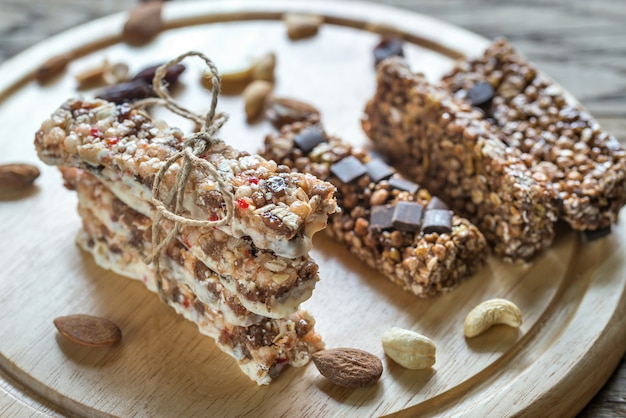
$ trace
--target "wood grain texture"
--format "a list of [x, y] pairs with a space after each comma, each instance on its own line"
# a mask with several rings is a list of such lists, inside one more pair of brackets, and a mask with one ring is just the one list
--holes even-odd
[[[495, 3], [475, 0], [464, 2], [460, 1], [393, 1], [387, 2], [446, 20], [490, 37], [506, 35], [536, 63], [559, 81], [598, 117], [605, 127], [623, 141], [626, 137], [626, 129], [623, 121], [626, 114], [624, 80], [624, 29], [617, 24], [623, 20], [624, 12], [615, 1], [582, 2], [578, 1], [523, 2], [504, 1]], [[56, 6], [37, 10], [27, 8], [28, 2], [0, 0], [0, 16], [14, 16], [13, 23], [6, 27], [7, 20], [1, 19], [0, 33], [10, 34], [0, 45], [2, 54], [8, 56], [54, 32], [94, 17], [127, 7], [126, 3], [116, 1], [102, 2], [87, 12], [84, 2], [60, 1], [47, 3]], [[626, 367], [623, 362], [606, 387], [581, 415], [586, 416], [623, 416], [626, 387], [622, 371]], [[146, 291], [134, 284], [116, 283], [111, 291], [110, 275], [99, 275], [88, 282], [89, 289], [108, 296], [103, 300], [93, 300], [100, 307], [116, 300], [114, 291], [129, 291], [150, 306], [151, 313], [166, 316], [169, 327], [181, 326], [178, 319], [164, 307], [149, 301], [149, 296], [140, 296]], [[37, 189], [36, 199], [49, 199], [57, 193], [64, 192], [58, 188], [59, 176]], [[76, 353], [70, 349], [65, 353], [75, 362], [93, 367], [110, 364], [108, 360], [90, 360], [87, 354]], [[318, 386], [339, 403], [362, 403], [364, 399]], [[433, 376], [424, 376], [408, 386], [428, 393], [428, 386]], [[332, 256], [328, 274], [340, 277], [345, 267]], [[77, 227], [73, 224], [60, 224], [46, 232], [51, 234]], [[393, 299], [397, 296], [392, 286], [381, 285], [386, 298]], [[72, 266], [80, 271], [91, 271], [93, 265], [83, 266], [83, 261], [75, 260]], [[440, 396], [437, 401], [444, 405], [453, 399], [454, 393]], [[185, 324], [183, 335], [193, 336], [195, 332], [191, 324]], [[251, 131], [258, 137], [267, 131], [266, 127], [256, 126]], [[14, 403], [0, 404], [0, 413], [5, 407], [8, 413], [13, 413]], [[36, 124], [39, 115], [25, 116], [25, 123]], [[18, 155], [24, 150], [11, 149], [2, 159]], [[338, 111], [336, 120], [330, 120], [330, 126], [340, 125], [342, 113]], [[71, 251], [73, 247], [60, 240], [54, 244]], [[402, 371], [392, 370], [393, 376], [404, 382]], [[359, 265], [348, 265], [358, 273], [367, 275]], [[488, 367], [491, 381], [497, 381], [498, 374]], [[434, 380], [446, 378], [446, 372], [438, 370]], [[26, 95], [31, 98], [37, 95], [36, 89], [26, 89]], [[565, 394], [556, 392], [553, 397], [555, 405]], [[343, 257], [349, 258], [329, 242], [330, 247]], [[606, 378], [602, 372], [590, 378], [601, 380]], [[358, 128], [350, 125], [345, 132], [349, 135]], [[61, 233], [62, 238], [71, 240], [71, 234]], [[25, 210], [35, 218], [37, 210]], [[53, 265], [54, 261], [49, 259], [42, 266]], [[565, 314], [557, 309], [556, 319]], [[144, 338], [155, 338], [154, 334], [147, 333]], [[3, 247], [0, 254], [8, 253], [7, 247]], [[72, 10], [72, 13], [60, 13], [59, 10]], [[434, 319], [430, 326], [436, 334]], [[45, 212], [45, 204], [37, 209]], [[319, 257], [325, 258], [328, 254], [323, 252]], [[554, 319], [554, 312], [546, 317]], [[66, 83], [65, 88], [71, 88], [71, 83]], [[48, 393], [53, 399], [58, 395]], [[32, 247], [27, 253], [35, 253]], [[1, 274], [11, 274], [10, 270]], [[562, 290], [565, 296], [570, 294]]]

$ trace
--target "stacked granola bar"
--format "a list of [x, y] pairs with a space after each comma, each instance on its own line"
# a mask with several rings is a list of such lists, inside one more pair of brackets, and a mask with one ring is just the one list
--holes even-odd
[[519, 149], [529, 161], [534, 178], [546, 181], [555, 189], [560, 216], [575, 229], [589, 231], [607, 229], [617, 220], [620, 209], [626, 202], [626, 151], [613, 136], [602, 130], [596, 120], [580, 106], [567, 98], [559, 86], [535, 68], [504, 39], [499, 39], [485, 50], [484, 54], [476, 58], [459, 61], [451, 73], [443, 77], [443, 85], [460, 98], [481, 109], [508, 146]]
[[391, 281], [420, 297], [429, 297], [452, 288], [483, 265], [487, 251], [486, 241], [477, 228], [467, 220], [455, 214], [439, 199], [431, 195], [428, 190], [404, 178], [382, 160], [374, 157], [364, 151], [355, 149], [338, 138], [327, 135], [315, 119], [284, 126], [278, 135], [268, 135], [265, 140], [264, 156], [304, 173], [310, 173], [335, 185], [337, 189], [337, 200], [342, 212], [329, 217], [328, 234], [344, 244], [361, 260], [382, 273]]
[[[287, 363], [298, 367], [307, 363], [311, 353], [321, 348], [321, 340], [313, 330], [314, 321], [308, 314], [299, 310], [299, 304], [309, 297], [318, 278], [317, 265], [308, 255], [312, 234], [325, 227], [327, 216], [337, 210], [333, 186], [308, 175], [292, 173], [286, 168], [257, 156], [240, 152], [222, 143], [211, 148], [201, 157], [213, 163], [236, 199], [232, 222], [213, 228], [184, 227], [165, 250], [160, 263], [161, 277], [155, 277], [154, 269], [142, 262], [151, 251], [151, 227], [155, 212], [152, 205], [150, 188], [154, 177], [166, 159], [182, 148], [182, 133], [174, 127], [157, 128], [145, 112], [100, 100], [90, 102], [70, 100], [60, 107], [36, 134], [35, 144], [40, 157], [46, 163], [63, 167], [66, 182], [78, 192], [83, 228], [78, 238], [79, 244], [93, 255], [99, 264], [129, 277], [142, 280], [150, 290], [159, 292], [165, 301], [177, 311], [197, 324], [201, 332], [213, 337], [221, 349], [235, 358], [243, 371], [258, 384], [268, 384]], [[185, 215], [198, 219], [218, 219], [225, 215], [225, 203], [214, 179], [199, 167], [194, 167], [185, 189], [184, 200]], [[178, 165], [174, 165], [166, 174], [163, 181], [166, 189], [173, 186]], [[163, 220], [163, 234], [173, 228], [171, 221]]]
[[508, 260], [527, 260], [550, 245], [554, 236], [554, 225], [558, 217], [556, 195], [547, 178], [538, 178], [532, 174], [528, 159], [519, 149], [508, 146], [499, 133], [484, 117], [482, 112], [473, 108], [467, 101], [454, 97], [447, 89], [430, 84], [422, 74], [413, 73], [402, 58], [393, 57], [378, 65], [377, 90], [366, 106], [363, 128], [378, 149], [385, 153], [395, 165], [414, 179], [442, 197], [452, 207], [469, 217], [481, 230], [497, 254]]

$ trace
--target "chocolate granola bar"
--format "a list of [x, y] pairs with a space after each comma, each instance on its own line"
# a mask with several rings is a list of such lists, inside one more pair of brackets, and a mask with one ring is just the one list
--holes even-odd
[[[157, 127], [147, 113], [125, 104], [119, 105], [102, 100], [84, 101], [72, 99], [63, 104], [42, 126], [36, 134], [35, 143], [39, 156], [46, 164], [82, 168], [102, 179], [123, 202], [149, 217], [154, 177], [167, 159], [183, 148], [183, 134], [179, 129], [171, 127]], [[225, 233], [236, 238], [250, 237], [257, 248], [270, 250], [283, 257], [294, 258], [304, 255], [311, 249], [311, 235], [325, 227], [327, 216], [336, 210], [332, 186], [309, 175], [290, 173], [288, 169], [258, 156], [239, 151], [219, 141], [200, 156], [213, 164], [226, 182], [236, 200], [232, 221], [218, 227]], [[225, 216], [225, 204], [216, 182], [204, 166], [193, 168], [184, 193], [183, 207], [192, 219], [217, 220]], [[174, 164], [163, 177], [164, 195], [174, 186], [178, 165]]]
[[484, 54], [476, 58], [459, 61], [451, 72], [443, 78], [443, 85], [459, 97], [482, 109], [495, 127], [501, 132], [503, 140], [510, 146], [518, 149], [529, 156], [534, 178], [548, 182], [555, 188], [561, 217], [577, 230], [593, 230], [610, 228], [611, 224], [617, 221], [619, 212], [626, 202], [626, 151], [613, 136], [602, 130], [596, 120], [576, 102], [565, 94], [561, 88], [532, 65], [505, 40], [501, 38], [485, 50]]
[[378, 149], [388, 156], [394, 164], [413, 179], [441, 196], [451, 207], [470, 218], [480, 229], [497, 254], [508, 260], [527, 260], [550, 245], [554, 237], [554, 225], [558, 216], [556, 197], [547, 178], [535, 178], [520, 150], [508, 146], [479, 110], [473, 109], [468, 102], [455, 98], [447, 89], [430, 84], [423, 75], [411, 72], [405, 61], [399, 58], [391, 58], [378, 65], [377, 90], [366, 106], [363, 128]]
[[262, 155], [301, 172], [310, 173], [335, 185], [337, 189], [337, 201], [343, 211], [330, 217], [327, 233], [339, 241], [347, 244], [350, 251], [367, 264], [383, 273], [389, 280], [420, 297], [429, 297], [452, 288], [483, 265], [487, 252], [486, 241], [478, 229], [467, 220], [455, 214], [438, 198], [431, 196], [428, 190], [402, 177], [391, 167], [382, 161], [343, 142], [339, 138], [327, 135], [318, 123], [307, 121], [284, 126], [278, 135], [267, 135]]

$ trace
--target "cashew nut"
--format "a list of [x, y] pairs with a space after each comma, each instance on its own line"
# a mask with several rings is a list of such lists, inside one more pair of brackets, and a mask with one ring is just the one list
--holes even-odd
[[505, 299], [491, 299], [476, 306], [466, 317], [464, 323], [464, 333], [467, 338], [471, 338], [480, 335], [492, 326], [498, 324], [502, 324], [517, 328], [522, 325], [522, 316], [518, 307], [513, 303]]
[[436, 348], [434, 343], [428, 338], [418, 333], [397, 327], [394, 327], [387, 330], [382, 336], [382, 343], [384, 351], [392, 360], [404, 367], [410, 369], [422, 369], [430, 367], [434, 365], [436, 360], [435, 357]]

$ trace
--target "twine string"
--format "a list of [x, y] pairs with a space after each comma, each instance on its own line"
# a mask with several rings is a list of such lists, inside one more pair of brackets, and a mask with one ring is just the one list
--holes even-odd
[[[189, 51], [158, 67], [153, 80], [153, 88], [158, 97], [145, 99], [134, 103], [132, 107], [141, 108], [151, 105], [161, 105], [176, 114], [192, 121], [201, 126], [200, 130], [184, 139], [182, 149], [168, 158], [156, 174], [152, 187], [152, 202], [156, 211], [152, 226], [152, 251], [145, 261], [148, 264], [154, 263], [158, 291], [162, 294], [162, 278], [160, 272], [160, 254], [178, 234], [182, 226], [195, 227], [217, 227], [231, 222], [234, 211], [234, 197], [225, 180], [215, 165], [200, 157], [213, 146], [223, 142], [215, 136], [227, 120], [227, 115], [223, 113], [216, 114], [216, 110], [221, 80], [217, 68], [211, 60], [200, 52]], [[196, 56], [204, 60], [212, 74], [212, 91], [210, 108], [204, 117], [194, 113], [175, 102], [162, 81], [170, 68], [190, 56]], [[203, 167], [215, 181], [225, 203], [225, 216], [216, 220], [197, 220], [184, 216], [185, 188], [194, 167]], [[163, 180], [166, 174], [180, 159], [180, 166], [176, 174], [174, 185], [167, 193], [164, 199], [160, 198]], [[162, 223], [164, 218], [174, 223], [172, 228], [161, 240]]]

